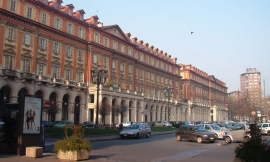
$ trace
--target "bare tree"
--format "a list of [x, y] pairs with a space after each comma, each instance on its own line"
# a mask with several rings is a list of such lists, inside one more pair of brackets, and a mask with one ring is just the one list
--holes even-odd
[[111, 110], [110, 108], [110, 104], [107, 102], [102, 102], [104, 103], [100, 102], [99, 110], [99, 114], [100, 114], [102, 119], [101, 119], [104, 126], [105, 126], [105, 120], [106, 116], [110, 114]]
[[55, 117], [55, 115], [60, 112], [60, 109], [54, 101], [54, 103], [50, 102], [50, 106], [47, 110], [48, 118], [51, 122], [53, 117], [54, 119]]
[[116, 105], [111, 106], [112, 115], [113, 119], [113, 124], [117, 124], [115, 122], [115, 115], [118, 119], [118, 117], [121, 112], [120, 107], [117, 103]]

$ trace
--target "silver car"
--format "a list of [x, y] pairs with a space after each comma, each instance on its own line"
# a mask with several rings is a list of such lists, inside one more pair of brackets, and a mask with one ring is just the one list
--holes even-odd
[[120, 138], [131, 137], [137, 138], [141, 137], [145, 137], [149, 138], [151, 133], [151, 129], [148, 124], [132, 124], [120, 132]]
[[224, 137], [225, 143], [238, 142], [245, 142], [252, 138], [251, 137], [249, 133], [249, 128], [245, 125], [240, 126], [242, 127], [234, 126], [229, 132], [225, 133]]
[[224, 133], [225, 135], [225, 130], [218, 126], [219, 125], [213, 124], [198, 124], [202, 126], [207, 130], [216, 134], [216, 135], [219, 139], [223, 139]]
[[159, 127], [171, 127], [172, 125], [172, 124], [166, 121], [157, 121], [154, 126]]

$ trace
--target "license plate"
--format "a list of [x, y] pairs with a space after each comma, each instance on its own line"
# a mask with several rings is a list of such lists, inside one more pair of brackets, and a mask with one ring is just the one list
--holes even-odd
[[124, 134], [124, 136], [127, 136], [127, 134]]
[[210, 138], [210, 140], [213, 140], [215, 138]]

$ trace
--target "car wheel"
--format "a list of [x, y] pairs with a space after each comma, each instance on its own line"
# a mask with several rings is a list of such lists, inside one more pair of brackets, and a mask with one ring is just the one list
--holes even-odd
[[231, 138], [228, 136], [226, 136], [224, 140], [226, 144], [231, 143]]
[[182, 139], [180, 135], [177, 135], [176, 138], [177, 141], [181, 141]]
[[246, 141], [250, 140], [250, 137], [244, 137], [244, 142], [248, 142]]
[[197, 143], [202, 143], [202, 138], [201, 137], [197, 137]]
[[150, 133], [148, 132], [146, 136], [148, 139], [150, 137]]

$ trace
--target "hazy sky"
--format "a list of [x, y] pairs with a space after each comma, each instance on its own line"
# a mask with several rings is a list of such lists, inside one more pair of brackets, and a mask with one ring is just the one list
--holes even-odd
[[62, 5], [73, 4], [76, 10], [82, 9], [86, 12], [85, 18], [97, 15], [104, 26], [108, 25], [117, 24], [122, 29], [124, 33], [131, 32], [131, 38], [135, 37], [146, 42], [178, 59], [177, 63], [190, 64], [226, 83], [229, 92], [240, 89], [240, 74], [245, 73], [247, 68], [255, 68], [261, 72], [261, 76], [262, 90], [264, 90], [264, 79], [266, 94], [270, 94], [270, 0], [221, 0], [130, 0], [64, 0]]

